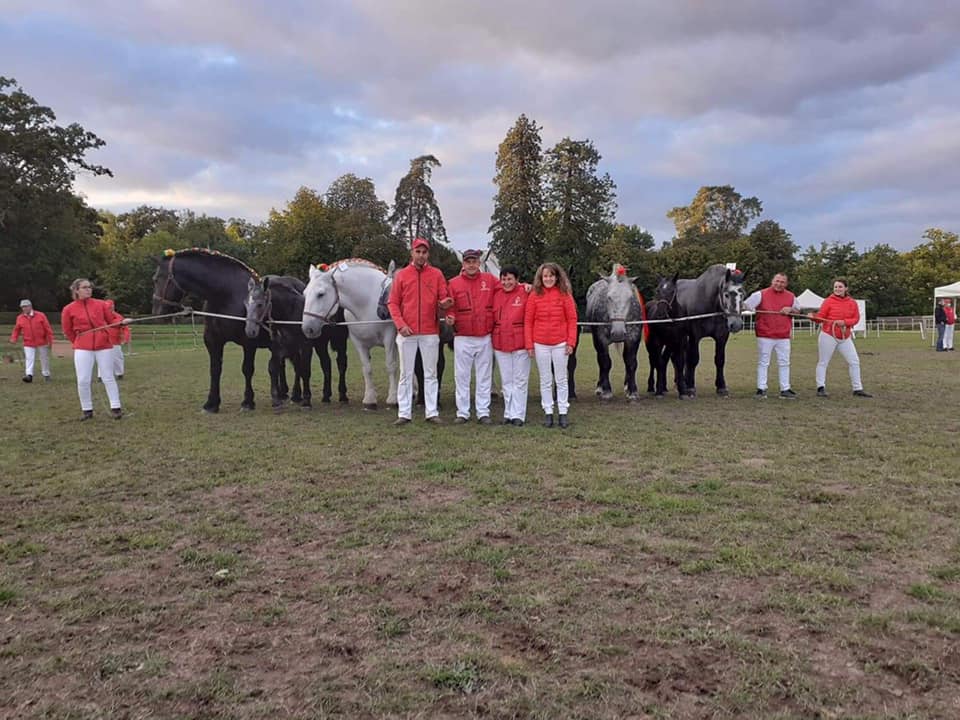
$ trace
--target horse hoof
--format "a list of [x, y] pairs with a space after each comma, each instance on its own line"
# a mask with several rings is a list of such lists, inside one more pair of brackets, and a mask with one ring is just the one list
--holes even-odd
[[630, 393], [632, 394], [628, 394], [626, 398], [628, 403], [630, 402], [634, 402], [639, 400], [639, 394], [635, 393]]
[[725, 397], [729, 397], [730, 393], [729, 392], [726, 388], [718, 388], [716, 391], [717, 395], [720, 396]]
[[344, 404], [349, 403], [349, 398], [346, 396], [342, 396], [339, 398], [339, 402]]
[[657, 393], [653, 396], [655, 400], [661, 400], [665, 399], [665, 395]]
[[363, 409], [365, 410], [372, 411], [376, 411], [378, 408], [377, 403], [363, 403]]
[[203, 407], [202, 409], [202, 413], [205, 414], [218, 414], [220, 408], [216, 407]]
[[328, 405], [331, 401], [331, 398], [329, 397], [323, 397], [321, 401], [323, 403], [327, 403]]
[[613, 393], [611, 392], [605, 392], [600, 395], [601, 402], [602, 401], [609, 401], [613, 399]]
[[678, 397], [681, 401], [688, 400], [695, 400], [697, 396], [693, 395], [687, 394], [682, 394]]
[[254, 410], [254, 407], [246, 405], [242, 405], [241, 408], [241, 412], [250, 412]]

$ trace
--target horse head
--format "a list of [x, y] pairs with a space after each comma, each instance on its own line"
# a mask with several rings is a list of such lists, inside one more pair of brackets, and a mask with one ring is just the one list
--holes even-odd
[[745, 275], [742, 271], [725, 268], [725, 272], [721, 278], [718, 291], [719, 295], [719, 303], [728, 325], [729, 330], [733, 333], [743, 330], [742, 307], [744, 296], [744, 284]]
[[606, 306], [606, 310], [610, 325], [611, 342], [618, 343], [625, 341], [627, 328], [626, 322], [636, 316], [638, 303], [635, 285], [636, 276], [627, 276], [625, 267], [618, 263], [614, 263], [611, 275], [606, 278], [606, 294], [604, 299]]
[[336, 267], [328, 268], [324, 265], [318, 267], [311, 264], [309, 268], [309, 281], [303, 292], [304, 300], [304, 307], [302, 321], [302, 329], [305, 336], [311, 339], [319, 337], [325, 325], [331, 322], [332, 316], [339, 310], [340, 304], [339, 294], [334, 278]]
[[679, 271], [671, 277], [666, 277], [662, 276], [658, 277], [656, 289], [652, 306], [648, 312], [648, 316], [653, 319], [664, 319], [672, 317], [677, 317], [679, 313], [677, 299], [677, 282], [679, 278]]
[[269, 287], [270, 280], [268, 276], [263, 278], [261, 282], [252, 277], [248, 280], [248, 291], [244, 303], [246, 313], [245, 332], [248, 338], [256, 338], [259, 334], [261, 328], [266, 326], [271, 314], [271, 295]]
[[174, 266], [176, 254], [171, 251], [167, 251], [164, 256], [158, 261], [157, 268], [153, 276], [154, 285], [152, 299], [152, 314], [155, 315], [180, 310], [180, 302], [187, 293], [177, 282], [174, 275]]
[[389, 320], [391, 316], [388, 307], [389, 296], [396, 270], [396, 265], [395, 261], [391, 260], [384, 278], [381, 283], [377, 309], [377, 317], [382, 320]]

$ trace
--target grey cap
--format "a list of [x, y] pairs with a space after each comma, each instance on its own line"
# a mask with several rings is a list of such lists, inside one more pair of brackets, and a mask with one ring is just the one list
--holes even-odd
[[27, 299], [22, 299], [19, 304], [20, 308], [25, 307], [32, 306], [31, 300]]

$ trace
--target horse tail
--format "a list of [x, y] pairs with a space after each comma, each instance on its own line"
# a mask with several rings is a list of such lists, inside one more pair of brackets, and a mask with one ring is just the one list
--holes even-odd
[[639, 291], [635, 289], [635, 293], [640, 306], [641, 314], [641, 320], [645, 322], [642, 326], [643, 337], [643, 341], [646, 345], [649, 339], [649, 326], [646, 322], [647, 316], [646, 304], [642, 295]]

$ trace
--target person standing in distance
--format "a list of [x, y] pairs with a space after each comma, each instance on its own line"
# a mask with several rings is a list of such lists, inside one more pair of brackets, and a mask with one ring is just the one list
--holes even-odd
[[46, 382], [50, 382], [50, 351], [53, 341], [53, 332], [50, 324], [45, 314], [34, 309], [29, 299], [24, 299], [20, 301], [21, 314], [17, 316], [14, 328], [10, 337], [10, 342], [14, 345], [22, 334], [24, 344], [25, 368], [23, 382], [29, 383], [33, 381], [36, 355], [39, 351], [40, 358], [41, 372]]
[[937, 304], [935, 308], [935, 323], [937, 335], [936, 351], [941, 352], [945, 351], [944, 344], [944, 339], [946, 328], [946, 314], [945, 309], [946, 303], [946, 299], [941, 299]]
[[448, 322], [452, 322], [454, 326], [455, 394], [457, 409], [455, 424], [465, 424], [470, 418], [470, 392], [471, 370], [475, 370], [475, 407], [477, 419], [480, 424], [491, 424], [490, 409], [493, 366], [493, 349], [491, 338], [494, 323], [493, 310], [495, 293], [500, 289], [500, 282], [491, 274], [480, 270], [482, 251], [470, 249], [463, 252], [461, 273], [449, 281], [449, 290], [454, 302], [447, 315]]
[[107, 392], [112, 415], [116, 420], [122, 417], [120, 393], [113, 371], [113, 349], [106, 326], [121, 321], [107, 302], [92, 297], [93, 285], [87, 278], [74, 280], [70, 287], [74, 300], [62, 309], [61, 322], [63, 333], [73, 346], [74, 362], [77, 378], [77, 385], [82, 413], [81, 421], [93, 419], [92, 378], [94, 363], [98, 366], [99, 375]]
[[793, 293], [787, 290], [788, 278], [785, 273], [776, 273], [773, 278], [770, 287], [755, 292], [745, 300], [744, 305], [747, 309], [759, 311], [756, 316], [755, 328], [758, 346], [757, 384], [756, 399], [767, 399], [768, 373], [772, 353], [776, 352], [778, 365], [779, 397], [786, 400], [795, 400], [798, 396], [791, 388], [790, 371], [791, 337], [793, 320], [791, 315], [800, 313], [801, 308]]
[[561, 428], [568, 428], [569, 390], [567, 371], [567, 358], [575, 349], [577, 337], [577, 312], [570, 282], [565, 272], [555, 263], [549, 262], [541, 265], [537, 270], [532, 291], [527, 300], [524, 321], [525, 345], [529, 357], [536, 359], [540, 381], [541, 405], [545, 414], [544, 427], [554, 427], [553, 386], [556, 382], [558, 423]]
[[945, 327], [943, 337], [943, 349], [946, 351], [954, 351], [954, 332], [956, 317], [955, 310], [951, 299], [944, 299]]
[[449, 309], [454, 302], [449, 294], [447, 283], [441, 271], [429, 264], [429, 242], [423, 238], [415, 238], [411, 246], [411, 263], [395, 273], [388, 300], [388, 309], [398, 331], [397, 340], [400, 363], [400, 375], [398, 385], [398, 417], [394, 425], [410, 424], [412, 417], [414, 367], [417, 350], [421, 353], [424, 375], [425, 418], [428, 423], [441, 424], [438, 412], [438, 397], [437, 364], [439, 348], [439, 311]]

